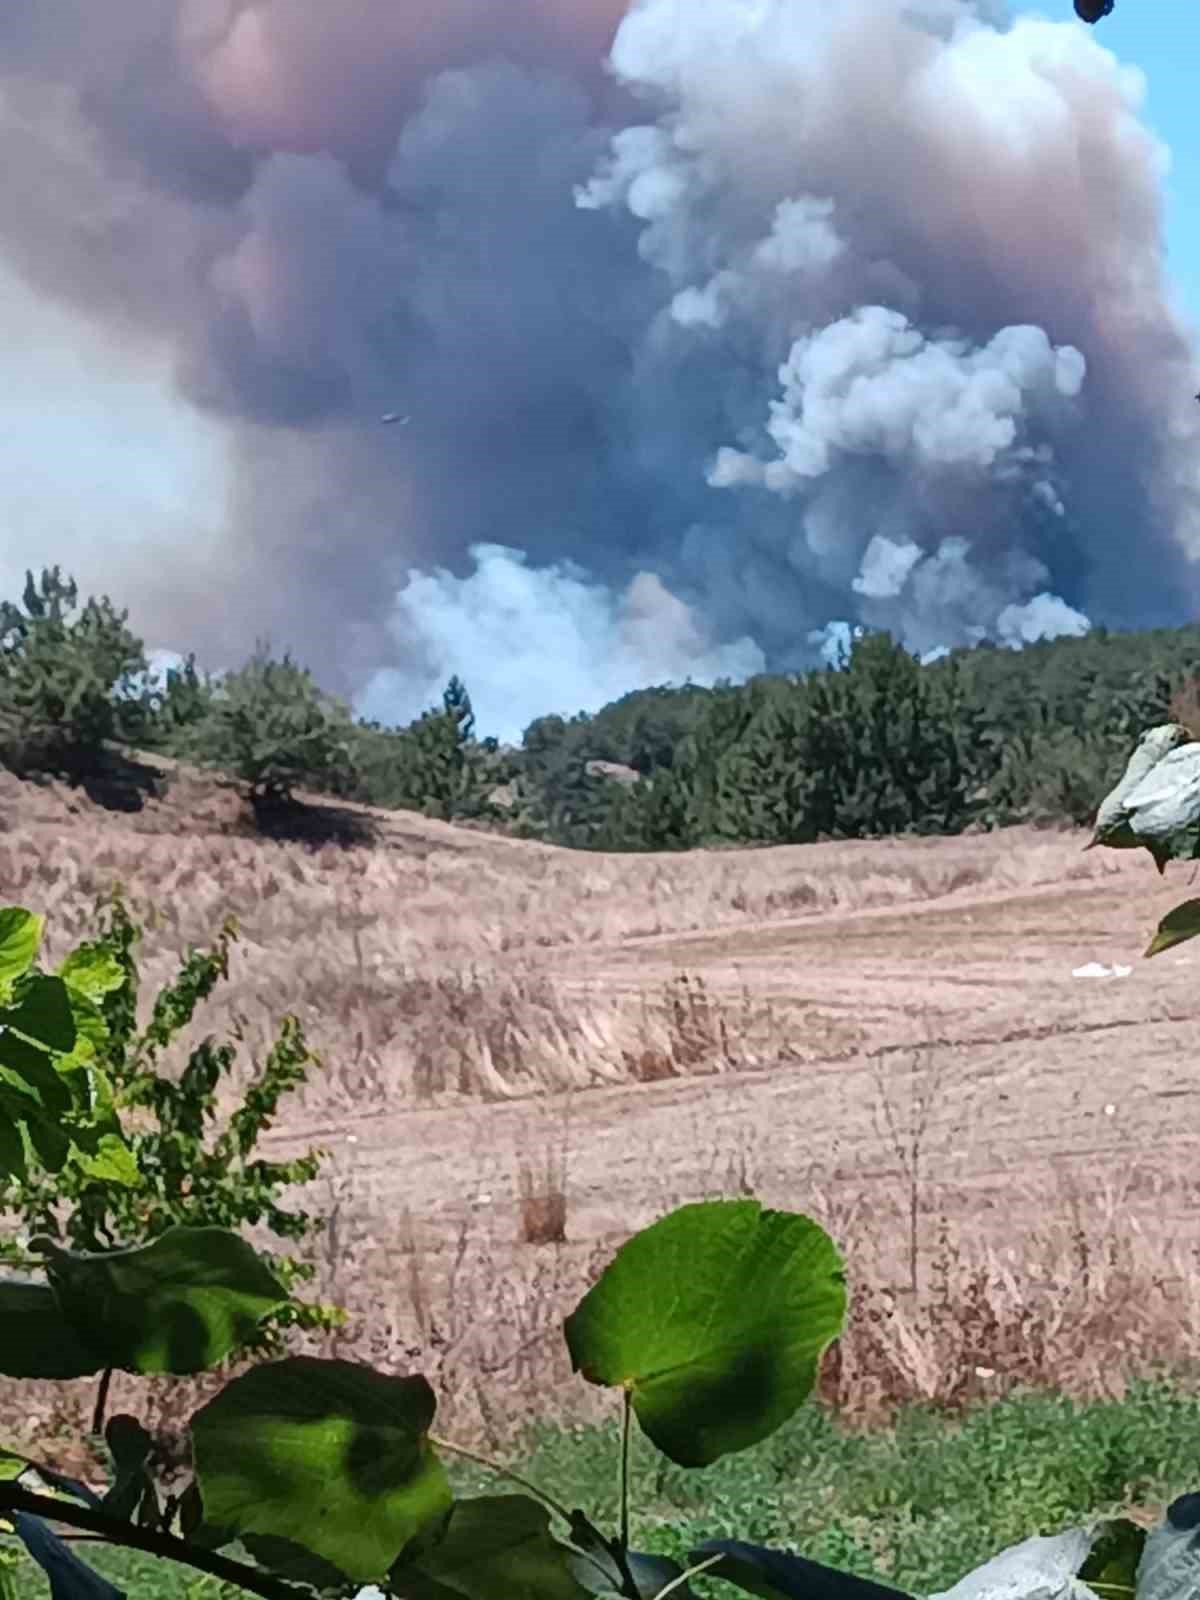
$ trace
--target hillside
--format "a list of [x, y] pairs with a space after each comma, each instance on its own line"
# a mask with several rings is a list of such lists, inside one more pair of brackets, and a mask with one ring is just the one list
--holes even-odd
[[[323, 1247], [323, 1278], [359, 1312], [354, 1339], [426, 1341], [441, 1327], [454, 1386], [495, 1361], [519, 1378], [512, 1396], [559, 1370], [538, 1339], [591, 1258], [670, 1201], [741, 1187], [827, 1217], [874, 1292], [892, 1294], [906, 1279], [903, 1231], [915, 1138], [923, 1250], [951, 1249], [956, 1275], [1008, 1265], [1008, 1298], [1024, 1316], [1031, 1289], [1013, 1287], [1036, 1260], [1047, 1287], [1062, 1275], [1083, 1206], [1089, 1230], [1144, 1213], [1148, 1234], [1119, 1247], [1135, 1253], [1087, 1311], [1153, 1321], [1157, 1348], [1191, 1348], [1192, 1308], [1129, 1292], [1130, 1274], [1186, 1281], [1168, 1259], [1196, 1239], [1193, 1144], [1179, 1068], [1200, 1012], [1189, 955], [1140, 961], [1150, 928], [1180, 896], [1181, 870], [1160, 880], [1140, 853], [1081, 852], [1084, 834], [1022, 827], [992, 833], [653, 855], [580, 853], [455, 827], [412, 814], [335, 806], [357, 847], [260, 838], [242, 823], [236, 794], [209, 774], [176, 767], [166, 793], [132, 814], [106, 812], [70, 789], [0, 779], [0, 898], [47, 912], [52, 955], [82, 937], [93, 898], [118, 879], [149, 918], [147, 971], [162, 976], [185, 943], [206, 941], [229, 911], [243, 930], [219, 1015], [241, 1014], [250, 1048], [263, 1048], [272, 1018], [295, 1009], [325, 1064], [273, 1140], [279, 1150], [318, 1140], [333, 1156], [316, 1198], [336, 1219]], [[530, 1195], [564, 1193], [568, 1244], [549, 1254], [520, 1245]], [[936, 1336], [909, 1326], [891, 1337], [883, 1393], [919, 1391], [911, 1340]], [[1103, 981], [1072, 974], [1092, 961], [1133, 970]], [[1015, 1371], [1034, 1358], [1012, 1333]], [[1053, 1338], [1037, 1360], [1063, 1358]]]

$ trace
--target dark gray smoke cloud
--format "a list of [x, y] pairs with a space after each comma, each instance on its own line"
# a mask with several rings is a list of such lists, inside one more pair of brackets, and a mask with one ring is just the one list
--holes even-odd
[[[1013, 643], [1098, 622], [1142, 627], [1193, 615], [1200, 536], [1200, 451], [1193, 344], [1171, 308], [1161, 242], [1161, 152], [1138, 120], [1140, 83], [1084, 28], [1018, 19], [965, 0], [641, 0], [622, 22], [622, 0], [449, 0], [424, 17], [381, 0], [142, 0], [97, 14], [89, 0], [12, 0], [0, 14], [0, 328], [17, 383], [5, 467], [20, 443], [28, 468], [23, 493], [10, 489], [0, 550], [5, 575], [46, 556], [126, 599], [151, 643], [195, 648], [210, 665], [233, 664], [265, 633], [377, 716], [410, 716], [455, 669], [473, 686], [483, 727], [508, 734], [539, 711], [595, 703], [641, 682], [806, 664], [840, 620], [888, 626], [922, 652], [988, 635]], [[86, 430], [103, 433], [110, 474], [79, 464]], [[82, 368], [56, 444], [65, 351]]]

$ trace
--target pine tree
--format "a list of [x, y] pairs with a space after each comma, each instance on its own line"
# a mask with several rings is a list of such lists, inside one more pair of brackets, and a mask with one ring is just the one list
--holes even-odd
[[10, 601], [0, 602], [0, 753], [6, 763], [20, 771], [48, 770], [76, 778], [94, 770], [103, 762], [105, 741], [121, 736], [126, 722], [135, 727], [146, 708], [135, 684], [148, 671], [142, 643], [126, 626], [127, 612], [117, 612], [108, 598], [90, 598], [80, 609], [77, 584], [56, 567], [44, 569], [38, 582], [28, 571], [21, 607]]

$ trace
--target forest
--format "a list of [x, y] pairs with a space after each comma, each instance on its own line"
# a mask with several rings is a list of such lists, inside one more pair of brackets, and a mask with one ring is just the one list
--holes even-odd
[[468, 687], [452, 677], [441, 700], [404, 727], [363, 720], [319, 685], [303, 664], [260, 643], [242, 667], [216, 676], [200, 671], [193, 656], [161, 676], [150, 673], [144, 644], [108, 596], [82, 598], [75, 581], [55, 567], [28, 574], [22, 596], [0, 601], [0, 762], [23, 778], [51, 777], [97, 790], [139, 750], [218, 769], [237, 780], [260, 818], [300, 805], [299, 792], [389, 809], [405, 809], [574, 848], [646, 852], [917, 834], [952, 834], [1020, 823], [1082, 825], [1118, 774], [1140, 730], [1171, 717], [1199, 731], [1200, 624], [1141, 632], [1093, 631], [1011, 650], [983, 642], [923, 665], [890, 635], [860, 630], [839, 662], [797, 674], [759, 676], [741, 684], [646, 686], [591, 713], [540, 716], [526, 728], [519, 749], [477, 734]]

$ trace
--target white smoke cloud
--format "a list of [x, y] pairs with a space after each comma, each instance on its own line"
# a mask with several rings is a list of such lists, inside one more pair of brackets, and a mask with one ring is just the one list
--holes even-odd
[[821, 662], [828, 666], [840, 667], [845, 663], [852, 649], [854, 641], [863, 637], [864, 629], [859, 625], [854, 625], [843, 619], [833, 619], [822, 628], [812, 630], [808, 636], [809, 643], [817, 647]]
[[462, 579], [445, 570], [412, 572], [398, 599], [392, 626], [425, 661], [424, 677], [384, 670], [371, 680], [357, 707], [362, 716], [407, 721], [438, 700], [448, 677], [457, 673], [471, 693], [479, 733], [518, 743], [525, 727], [540, 714], [598, 710], [607, 701], [648, 684], [693, 682], [708, 685], [721, 678], [743, 679], [764, 669], [764, 654], [749, 637], [723, 644], [711, 643], [697, 614], [649, 572], [638, 573], [620, 595], [591, 579], [582, 568], [568, 561], [532, 568], [521, 551], [494, 544], [478, 544], [470, 552], [475, 569]]
[[[1170, 509], [1157, 531], [1161, 551], [1200, 552], [1200, 431], [1180, 398], [1196, 357], [1171, 308], [1163, 272], [1159, 196], [1165, 153], [1138, 120], [1145, 82], [1082, 30], [1029, 17], [1002, 28], [995, 8], [959, 1], [852, 0], [836, 7], [798, 7], [781, 0], [641, 0], [620, 27], [611, 57], [618, 76], [659, 112], [654, 122], [620, 131], [577, 204], [629, 213], [640, 222], [639, 253], [667, 279], [666, 310], [680, 340], [709, 351], [719, 335], [741, 365], [728, 378], [733, 426], [705, 464], [709, 488], [732, 492], [783, 541], [803, 611], [831, 586], [858, 597], [860, 617], [921, 652], [991, 637], [1010, 643], [1088, 627], [1084, 610], [1059, 595], [1054, 578], [1109, 609], [1129, 574], [1117, 504], [1133, 501], [1132, 478], [1156, 482]], [[1134, 326], [1173, 372], [1154, 394], [1135, 366]], [[1098, 200], [1102, 183], [1125, 196], [1120, 215]], [[744, 373], [757, 357], [763, 375], [757, 398]], [[1141, 422], [1131, 430], [1128, 407], [1135, 389]], [[1092, 446], [1107, 433], [1112, 445], [1104, 462]], [[765, 514], [762, 491], [782, 505]]]
[[1016, 326], [1003, 329], [982, 349], [972, 349], [962, 340], [927, 341], [901, 313], [871, 305], [795, 343], [780, 372], [784, 398], [771, 401], [767, 431], [780, 451], [776, 462], [759, 463], [726, 448], [708, 478], [711, 484], [760, 481], [785, 494], [834, 470], [843, 456], [875, 456], [897, 466], [931, 470], [973, 468], [981, 472], [1014, 462], [1014, 450], [1040, 405], [1080, 393], [1086, 365], [1080, 352], [1069, 346], [1054, 350], [1042, 329]]
[[1023, 605], [1010, 605], [1003, 608], [996, 620], [996, 635], [1000, 641], [1015, 648], [1027, 643], [1064, 636], [1078, 637], [1088, 632], [1091, 626], [1089, 619], [1056, 596], [1043, 592], [1035, 596]]
[[875, 535], [863, 555], [860, 573], [853, 581], [852, 589], [869, 598], [887, 598], [900, 594], [913, 568], [922, 558], [922, 549], [913, 541], [899, 543], [882, 535]]

